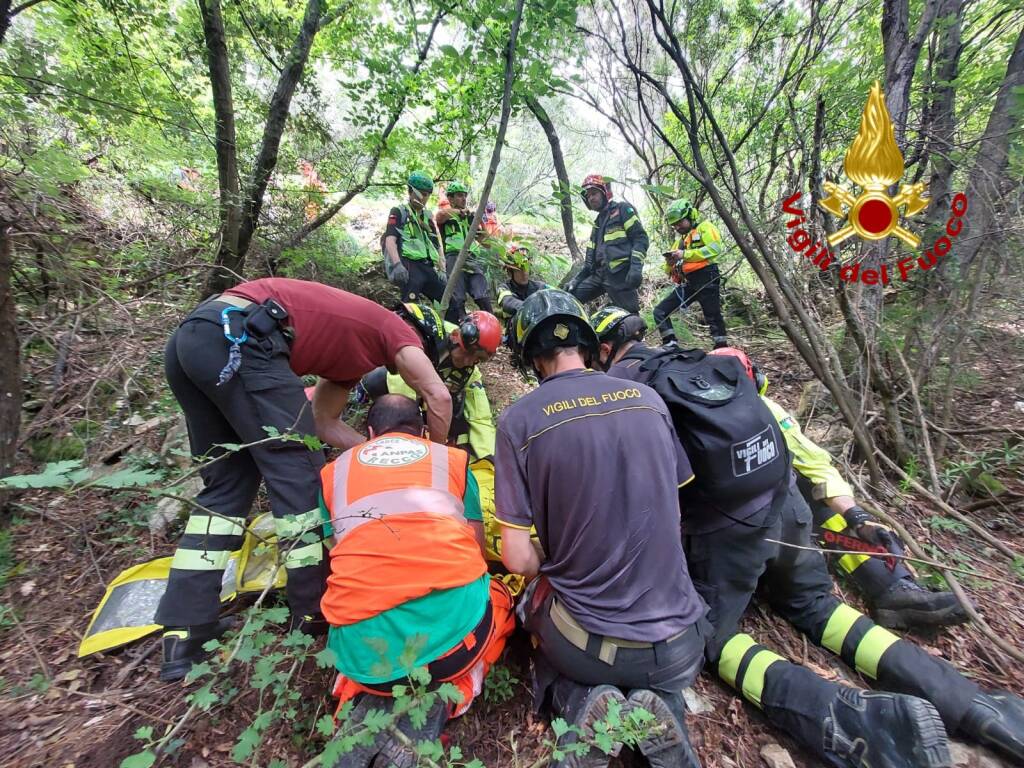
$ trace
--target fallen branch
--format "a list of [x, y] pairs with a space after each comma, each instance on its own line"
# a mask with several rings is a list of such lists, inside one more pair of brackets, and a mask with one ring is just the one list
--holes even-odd
[[1016, 562], [1024, 556], [1013, 549], [1000, 540], [975, 521], [954, 508], [912, 478], [887, 456], [881, 452], [877, 452], [878, 456], [891, 468], [911, 487], [928, 498], [947, 514], [966, 525], [988, 543], [1011, 560]]
[[954, 572], [999, 583], [1019, 589], [1019, 582], [1013, 581], [998, 577], [985, 575], [969, 569], [953, 566], [937, 561], [911, 555], [901, 555], [887, 552], [883, 553], [860, 550], [847, 550], [795, 544], [766, 538], [765, 541], [794, 549], [838, 555], [858, 555], [886, 560], [890, 558], [923, 564], [940, 570]]
[[[1024, 663], [1024, 653], [1007, 642], [994, 631], [981, 616], [954, 575], [944, 566], [940, 571], [951, 590], [970, 619], [980, 630], [999, 650], [1020, 663]], [[862, 504], [873, 514], [895, 530], [909, 550], [919, 557], [926, 558], [924, 550], [906, 528], [894, 518], [883, 511], [879, 505], [868, 501], [871, 497], [861, 483], [851, 475], [853, 481], [859, 492]], [[888, 457], [880, 453], [883, 460], [905, 475]], [[933, 495], [921, 488], [928, 496]]]

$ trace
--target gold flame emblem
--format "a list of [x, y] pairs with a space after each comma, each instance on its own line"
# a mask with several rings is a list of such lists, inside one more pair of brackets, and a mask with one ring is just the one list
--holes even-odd
[[900, 208], [907, 218], [926, 209], [931, 199], [920, 197], [926, 190], [925, 183], [903, 184], [895, 198], [887, 195], [887, 188], [899, 181], [904, 172], [904, 159], [895, 140], [894, 129], [880, 86], [877, 80], [870, 91], [864, 110], [859, 130], [845, 157], [844, 166], [846, 175], [864, 190], [857, 197], [842, 186], [829, 182], [823, 185], [829, 196], [819, 202], [820, 207], [841, 219], [847, 219], [847, 224], [827, 239], [830, 246], [837, 245], [855, 234], [866, 240], [880, 240], [893, 234], [914, 249], [922, 242], [918, 236], [899, 225]]

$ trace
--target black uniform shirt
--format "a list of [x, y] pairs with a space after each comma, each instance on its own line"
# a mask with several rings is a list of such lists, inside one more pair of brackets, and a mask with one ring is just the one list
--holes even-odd
[[598, 372], [577, 370], [551, 376], [503, 412], [498, 423], [495, 470], [496, 514], [502, 524], [526, 528], [534, 524], [547, 557], [541, 568], [563, 604], [584, 628], [593, 633], [630, 640], [654, 642], [671, 637], [697, 621], [705, 607], [690, 581], [681, 544], [677, 488], [693, 479], [690, 464], [676, 438], [664, 403], [648, 386], [626, 383]]

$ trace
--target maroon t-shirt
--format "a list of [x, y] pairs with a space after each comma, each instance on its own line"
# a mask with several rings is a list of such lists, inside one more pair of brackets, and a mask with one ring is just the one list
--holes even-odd
[[354, 386], [363, 375], [382, 365], [394, 371], [395, 357], [400, 349], [407, 346], [424, 347], [418, 333], [396, 314], [365, 298], [319, 283], [286, 278], [264, 278], [240, 284], [224, 292], [260, 303], [271, 297], [283, 306], [289, 314], [287, 323], [295, 332], [291, 347], [290, 368], [298, 375], [316, 375], [345, 386]]

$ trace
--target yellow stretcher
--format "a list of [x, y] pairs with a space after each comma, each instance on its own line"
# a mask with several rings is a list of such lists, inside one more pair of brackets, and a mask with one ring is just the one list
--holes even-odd
[[[109, 585], [90, 622], [79, 648], [79, 658], [114, 649], [141, 639], [163, 629], [154, 620], [159, 602], [166, 589], [172, 558], [165, 557], [131, 567], [121, 572]], [[240, 549], [232, 553], [223, 575], [220, 597], [222, 604], [230, 603], [241, 593], [262, 592], [273, 579], [273, 588], [282, 588], [286, 582], [286, 570], [278, 565], [274, 520], [270, 514], [261, 514], [249, 524]]]

